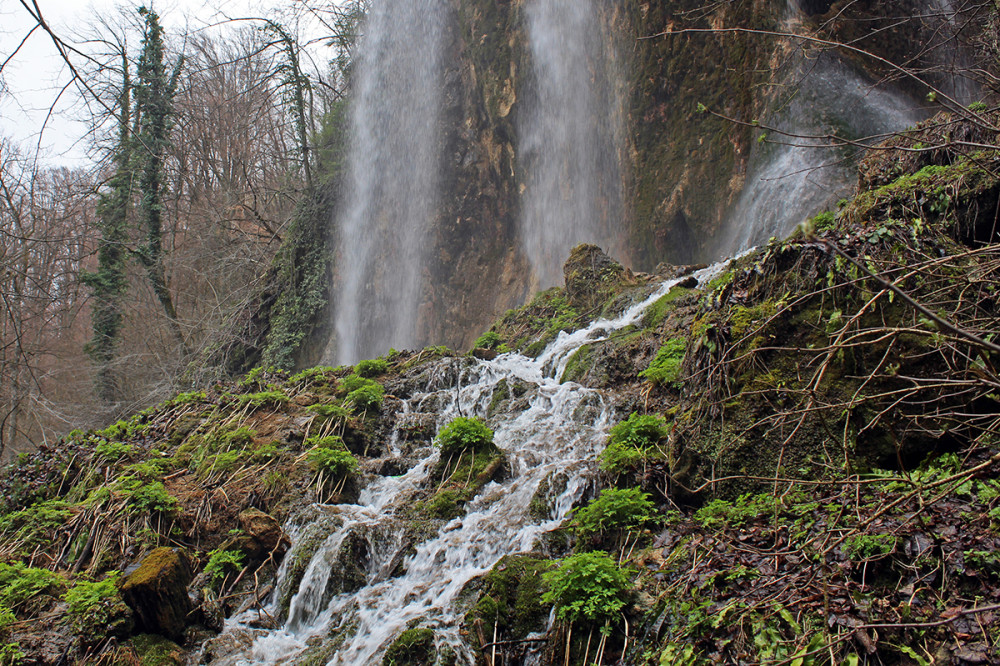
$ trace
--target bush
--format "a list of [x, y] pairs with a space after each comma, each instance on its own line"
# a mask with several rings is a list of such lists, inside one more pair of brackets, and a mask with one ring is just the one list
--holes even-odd
[[656, 385], [664, 385], [676, 382], [679, 377], [686, 350], [686, 342], [682, 339], [671, 339], [660, 348], [655, 358], [646, 369], [638, 375]]
[[378, 383], [363, 377], [355, 373], [348, 376], [341, 380], [339, 386], [340, 389], [343, 394], [348, 394], [363, 387]]
[[571, 522], [575, 532], [582, 537], [588, 537], [605, 533], [609, 531], [630, 531], [639, 529], [655, 520], [655, 511], [653, 503], [649, 499], [649, 495], [638, 488], [620, 489], [612, 488], [603, 490], [599, 497], [583, 508], [576, 511]]
[[51, 571], [44, 569], [29, 567], [20, 562], [0, 563], [0, 605], [15, 609], [29, 599], [42, 593], [53, 594], [60, 592], [65, 586], [65, 581], [63, 577]]
[[369, 378], [383, 374], [388, 371], [388, 362], [382, 358], [365, 360], [359, 362], [355, 367], [355, 373], [362, 378]]
[[324, 448], [315, 448], [309, 452], [308, 457], [309, 462], [317, 472], [322, 472], [335, 477], [345, 476], [355, 471], [358, 466], [358, 461], [352, 454], [345, 450]]
[[118, 594], [118, 581], [120, 572], [111, 572], [101, 582], [79, 581], [63, 595], [68, 607], [68, 613], [75, 631], [93, 638], [103, 637], [112, 633], [119, 633], [115, 629], [128, 629], [122, 625], [129, 624], [130, 617], [129, 610]]
[[441, 454], [449, 456], [467, 450], [480, 450], [493, 444], [493, 431], [483, 423], [482, 419], [474, 418], [458, 417], [442, 429], [435, 440], [435, 445], [441, 449]]
[[474, 343], [473, 347], [476, 349], [486, 349], [491, 350], [497, 348], [501, 343], [501, 338], [495, 331], [488, 331], [479, 337]]
[[626, 596], [630, 586], [627, 571], [618, 567], [614, 559], [603, 551], [574, 554], [562, 559], [557, 569], [543, 573], [543, 581], [549, 589], [542, 596], [543, 602], [554, 605], [557, 617], [572, 623], [584, 619], [593, 622], [601, 622], [615, 617], [624, 606]]
[[670, 433], [663, 419], [658, 416], [633, 413], [627, 420], [619, 423], [611, 429], [607, 447], [599, 456], [601, 470], [613, 473], [621, 473], [639, 466], [643, 460], [647, 459], [656, 445]]
[[236, 550], [221, 550], [217, 549], [210, 552], [209, 556], [209, 560], [205, 567], [204, 572], [210, 577], [213, 587], [217, 587], [222, 584], [226, 577], [241, 571], [244, 565], [245, 556], [243, 552]]
[[372, 382], [367, 385], [363, 386], [348, 393], [347, 400], [355, 405], [356, 408], [366, 411], [369, 409], [376, 409], [380, 408], [384, 399], [384, 388], [378, 383]]
[[177, 500], [167, 492], [162, 482], [143, 483], [141, 479], [135, 477], [127, 476], [121, 478], [116, 485], [116, 490], [124, 495], [132, 513], [153, 512], [171, 514], [177, 510]]

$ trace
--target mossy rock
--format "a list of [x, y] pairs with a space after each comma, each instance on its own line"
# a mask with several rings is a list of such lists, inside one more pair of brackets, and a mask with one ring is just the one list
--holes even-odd
[[429, 628], [415, 627], [403, 631], [389, 646], [384, 654], [382, 662], [383, 666], [425, 666], [435, 663], [437, 652], [435, 645], [435, 632]]
[[491, 637], [496, 634], [499, 640], [519, 640], [536, 631], [544, 631], [550, 607], [541, 601], [542, 595], [545, 590], [541, 575], [555, 566], [554, 561], [527, 555], [511, 555], [503, 558], [482, 579], [479, 599], [465, 617], [466, 625], [471, 626], [478, 621], [482, 622], [483, 635]]
[[573, 248], [569, 258], [563, 268], [566, 294], [570, 305], [581, 312], [595, 311], [607, 301], [619, 293], [624, 287], [634, 285], [636, 280], [629, 270], [607, 255], [596, 245], [582, 244]]
[[176, 643], [161, 636], [150, 634], [141, 634], [131, 638], [129, 642], [138, 657], [141, 666], [180, 666], [186, 663], [183, 649]]
[[134, 571], [128, 572], [120, 588], [121, 597], [135, 613], [138, 627], [146, 632], [163, 635], [169, 638], [180, 639], [188, 622], [188, 617], [192, 609], [186, 588], [193, 578], [190, 560], [184, 551], [176, 548], [162, 547], [155, 549], [141, 559]]

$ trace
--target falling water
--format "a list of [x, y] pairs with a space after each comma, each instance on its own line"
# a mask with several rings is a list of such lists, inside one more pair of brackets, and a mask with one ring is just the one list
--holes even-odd
[[[831, 207], [839, 199], [848, 195], [856, 179], [854, 161], [846, 149], [827, 146], [823, 137], [831, 135], [858, 141], [871, 140], [914, 124], [925, 116], [913, 101], [900, 93], [876, 86], [835, 52], [798, 51], [777, 88], [795, 91], [789, 98], [782, 97], [781, 109], [764, 119], [764, 124], [778, 128], [781, 132], [756, 145], [752, 154], [743, 191], [723, 224], [715, 255], [730, 256], [773, 237], [783, 237], [808, 217]], [[784, 29], [790, 32], [799, 31], [802, 12], [797, 1], [789, 0], [785, 10]]]
[[538, 288], [553, 286], [561, 280], [561, 266], [570, 249], [581, 242], [598, 244], [621, 257], [622, 182], [619, 149], [622, 145], [622, 98], [616, 86], [622, 77], [615, 71], [613, 42], [603, 27], [595, 0], [531, 0], [526, 7], [528, 39], [533, 68], [530, 88], [519, 117], [519, 160], [523, 167], [521, 240], [533, 267]]
[[368, 14], [358, 67], [353, 111], [347, 201], [337, 220], [340, 239], [338, 266], [341, 275], [336, 318], [336, 348], [333, 353], [338, 362], [351, 363], [382, 354], [392, 346], [402, 347], [414, 346], [417, 314], [421, 300], [425, 247], [437, 208], [439, 161], [439, 121], [442, 91], [442, 45], [447, 8], [447, 0], [375, 0]]
[[[257, 616], [254, 611], [227, 623], [227, 633], [249, 632], [255, 640], [242, 656], [229, 657], [220, 663], [233, 665], [293, 663], [310, 646], [330, 641], [329, 664], [378, 664], [387, 645], [414, 621], [435, 630], [438, 646], [453, 649], [460, 664], [474, 664], [474, 655], [459, 633], [462, 609], [455, 603], [466, 584], [490, 570], [504, 555], [531, 551], [541, 534], [558, 526], [592, 481], [597, 455], [602, 448], [614, 414], [600, 392], [560, 380], [568, 360], [581, 346], [602, 340], [639, 319], [647, 308], [679, 281], [671, 279], [615, 320], [600, 320], [575, 333], [562, 333], [536, 360], [510, 352], [490, 361], [468, 358], [446, 359], [429, 367], [417, 381], [419, 387], [404, 402], [397, 420], [397, 430], [416, 414], [434, 414], [438, 428], [460, 414], [487, 418], [497, 393], [515, 385], [526, 388], [521, 398], [488, 419], [511, 472], [506, 480], [489, 483], [467, 506], [466, 514], [443, 525], [437, 533], [404, 558], [407, 545], [403, 537], [406, 507], [412, 503], [414, 490], [434, 483], [430, 476], [439, 456], [430, 446], [416, 452], [423, 459], [401, 476], [376, 476], [363, 491], [356, 505], [313, 506], [291, 531], [295, 544], [285, 561], [298, 557], [305, 532], [318, 531], [323, 538], [292, 598], [286, 623], [278, 630], [249, 630], [245, 623]], [[366, 584], [354, 592], [339, 592], [329, 582], [343, 563], [342, 544], [353, 536], [364, 540]], [[552, 491], [550, 515], [539, 517], [529, 512], [530, 501], [546, 478]], [[278, 601], [292, 585], [286, 567], [281, 570], [269, 613], [278, 614]], [[389, 437], [390, 457], [401, 455], [397, 431]], [[697, 273], [697, 280], [707, 281], [721, 268], [716, 266]], [[393, 575], [402, 560], [403, 574]]]

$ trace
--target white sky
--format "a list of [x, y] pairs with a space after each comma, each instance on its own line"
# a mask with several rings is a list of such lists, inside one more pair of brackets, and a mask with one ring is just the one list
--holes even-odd
[[[60, 90], [70, 79], [70, 73], [56, 51], [47, 33], [39, 29], [34, 33], [0, 75], [8, 94], [0, 93], [0, 135], [13, 140], [25, 150], [33, 152], [39, 141], [39, 133], [45, 123], [45, 131], [41, 138], [41, 156], [48, 165], [84, 166], [90, 163], [86, 155], [87, 147], [79, 139], [87, 130], [79, 118], [80, 111], [74, 107], [79, 98], [74, 88], [68, 89], [56, 105], [54, 113], [46, 124], [45, 118]], [[119, 7], [137, 7], [151, 4], [157, 11], [168, 33], [177, 33], [187, 26], [194, 28], [216, 23], [224, 14], [233, 17], [266, 15], [279, 6], [288, 6], [288, 0], [154, 0], [37, 0], [43, 16], [61, 38], [70, 43], [101, 15], [115, 16]], [[30, 16], [18, 0], [0, 0], [0, 63], [8, 59], [34, 24]]]

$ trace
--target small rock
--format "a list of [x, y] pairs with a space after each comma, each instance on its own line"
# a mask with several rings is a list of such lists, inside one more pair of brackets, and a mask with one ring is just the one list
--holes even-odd
[[239, 524], [246, 536], [244, 545], [251, 560], [258, 561], [265, 559], [273, 552], [275, 557], [279, 557], [287, 551], [290, 543], [277, 520], [259, 509], [252, 508], [246, 510], [239, 514], [238, 519]]

